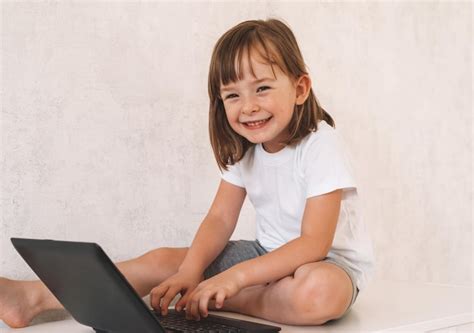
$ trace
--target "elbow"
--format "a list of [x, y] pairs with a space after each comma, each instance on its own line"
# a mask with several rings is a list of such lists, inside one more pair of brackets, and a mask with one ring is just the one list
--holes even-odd
[[323, 242], [319, 239], [315, 239], [310, 237], [304, 237], [305, 239], [305, 249], [307, 249], [308, 257], [310, 258], [310, 262], [314, 262], [324, 260], [327, 256], [331, 248], [333, 242], [329, 243]]
[[321, 261], [325, 259], [326, 258], [329, 251], [318, 251], [320, 252], [316, 252], [313, 257], [314, 257], [314, 262]]

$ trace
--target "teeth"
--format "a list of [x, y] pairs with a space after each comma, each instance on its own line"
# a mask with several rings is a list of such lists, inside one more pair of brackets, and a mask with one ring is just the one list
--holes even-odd
[[246, 122], [245, 124], [249, 126], [257, 126], [264, 123], [268, 120], [270, 120], [268, 119], [270, 118], [254, 122]]

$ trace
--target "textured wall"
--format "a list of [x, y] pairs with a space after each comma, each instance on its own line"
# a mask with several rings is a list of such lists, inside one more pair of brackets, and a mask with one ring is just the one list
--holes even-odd
[[[315, 91], [323, 107], [332, 114], [352, 153], [365, 205], [364, 214], [373, 238], [378, 262], [377, 277], [470, 285], [472, 278], [472, 81], [472, 4], [468, 2], [403, 2], [289, 3], [260, 1], [256, 2], [181, 3], [149, 2], [138, 3], [84, 2], [2, 2], [2, 71], [0, 226], [0, 275], [17, 278], [30, 278], [34, 276], [11, 247], [9, 236], [98, 241], [115, 261], [133, 257], [153, 247], [166, 246], [187, 246], [210, 205], [219, 181], [219, 174], [209, 143], [207, 128], [207, 71], [212, 48], [218, 37], [229, 28], [242, 20], [274, 16], [284, 19], [294, 30], [313, 79]], [[252, 206], [246, 201], [234, 238], [252, 238], [254, 231]]]

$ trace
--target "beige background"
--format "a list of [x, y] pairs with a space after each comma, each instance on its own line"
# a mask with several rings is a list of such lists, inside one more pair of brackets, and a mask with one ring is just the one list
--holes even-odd
[[[214, 196], [219, 180], [219, 173], [209, 143], [207, 127], [207, 71], [212, 48], [218, 37], [232, 26], [246, 19], [276, 17], [285, 20], [292, 28], [298, 40], [314, 83], [313, 87], [322, 105], [334, 118], [352, 153], [364, 203], [364, 215], [373, 239], [378, 262], [377, 278], [472, 285], [472, 4], [468, 2], [276, 2], [272, 1], [204, 3], [63, 1], [59, 2], [2, 2], [2, 63], [0, 137], [0, 275], [15, 278], [30, 278], [34, 276], [13, 249], [9, 240], [11, 236], [89, 241], [99, 242], [115, 261], [136, 256], [153, 247], [189, 245]], [[247, 201], [233, 239], [254, 237], [253, 209]]]

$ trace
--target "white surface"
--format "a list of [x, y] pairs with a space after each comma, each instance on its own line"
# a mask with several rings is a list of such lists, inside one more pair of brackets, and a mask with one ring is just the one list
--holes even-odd
[[462, 325], [447, 327], [442, 329], [430, 331], [428, 332], [432, 333], [453, 333], [464, 332], [462, 333], [469, 332], [474, 332], [474, 323], [470, 322], [472, 323]]
[[[395, 332], [418, 331], [416, 332], [443, 329], [448, 332], [455, 331], [455, 326], [469, 328], [468, 323], [472, 323], [473, 319], [471, 294], [472, 288], [467, 287], [387, 281], [377, 281], [371, 284], [366, 291], [360, 295], [355, 305], [345, 318], [317, 327], [300, 327], [275, 324], [282, 327], [282, 332], [345, 332], [354, 331], [361, 332], [374, 331]], [[37, 325], [22, 329], [0, 328], [0, 333], [26, 332], [35, 333], [82, 333], [91, 332], [90, 328], [81, 325], [71, 319]], [[230, 316], [265, 323], [269, 322], [236, 314], [226, 313]]]

